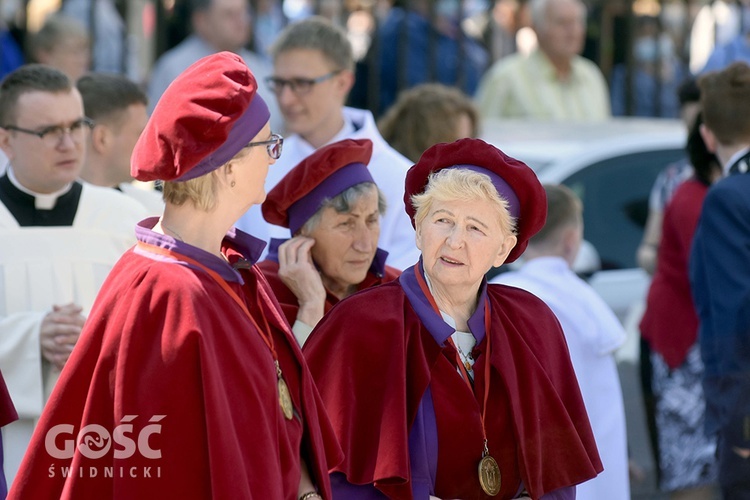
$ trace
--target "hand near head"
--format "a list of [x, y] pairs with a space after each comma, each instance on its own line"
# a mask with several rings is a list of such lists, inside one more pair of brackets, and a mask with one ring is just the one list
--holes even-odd
[[326, 291], [319, 273], [312, 260], [311, 250], [315, 243], [314, 239], [304, 236], [296, 236], [285, 242], [279, 246], [279, 276], [282, 281], [297, 297], [299, 305], [297, 319], [313, 328], [324, 314], [324, 307], [326, 295]]
[[40, 344], [43, 357], [60, 370], [65, 365], [79, 336], [85, 321], [85, 317], [81, 315], [82, 307], [71, 303], [63, 306], [54, 305], [52, 310], [43, 319], [40, 330]]

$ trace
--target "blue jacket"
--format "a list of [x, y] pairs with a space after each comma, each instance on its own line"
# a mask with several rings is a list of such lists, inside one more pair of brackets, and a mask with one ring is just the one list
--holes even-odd
[[[705, 366], [704, 386], [707, 403], [706, 428], [711, 433], [727, 424], [737, 411], [750, 411], [750, 173], [734, 173], [716, 183], [709, 191], [705, 199], [699, 223], [694, 237], [690, 263], [690, 275], [692, 291], [700, 321], [699, 338], [702, 355]], [[747, 161], [748, 155], [739, 161]]]

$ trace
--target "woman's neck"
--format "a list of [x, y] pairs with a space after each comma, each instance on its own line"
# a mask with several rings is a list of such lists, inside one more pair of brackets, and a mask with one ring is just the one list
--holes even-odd
[[347, 297], [351, 295], [357, 291], [357, 285], [342, 284], [334, 280], [332, 280], [321, 274], [321, 279], [324, 286], [327, 292], [331, 294], [340, 300], [342, 300]]
[[221, 245], [226, 233], [231, 227], [233, 223], [218, 210], [206, 212], [187, 204], [178, 206], [167, 204], [165, 211], [159, 223], [162, 232], [179, 240], [206, 251], [222, 258]]
[[469, 331], [468, 325], [468, 321], [475, 311], [477, 306], [477, 298], [479, 287], [462, 288], [452, 287], [449, 291], [436, 282], [431, 280], [427, 276], [427, 281], [431, 292], [439, 309], [453, 318], [456, 323], [456, 329], [460, 331]]

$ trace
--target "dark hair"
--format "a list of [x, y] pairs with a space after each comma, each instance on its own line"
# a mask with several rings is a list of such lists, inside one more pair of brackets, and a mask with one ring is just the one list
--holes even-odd
[[707, 73], [698, 80], [701, 91], [701, 106], [704, 122], [721, 144], [728, 145], [743, 143], [750, 139], [750, 66], [743, 62], [735, 62], [722, 71]]
[[677, 90], [678, 98], [681, 107], [689, 103], [696, 103], [700, 102], [701, 93], [696, 78], [689, 76], [682, 81]]
[[37, 91], [56, 93], [69, 92], [72, 88], [71, 80], [62, 72], [49, 66], [37, 64], [29, 64], [21, 67], [7, 75], [0, 83], [0, 126], [12, 125], [17, 118], [16, 113], [17, 102], [22, 94]]
[[720, 168], [719, 161], [715, 155], [708, 150], [700, 132], [700, 127], [703, 122], [702, 111], [696, 117], [695, 122], [688, 134], [686, 148], [690, 162], [694, 170], [695, 177], [704, 184], [711, 185], [713, 176], [716, 169]]
[[83, 98], [84, 111], [86, 116], [96, 121], [116, 118], [130, 106], [136, 104], [148, 105], [148, 98], [142, 89], [136, 84], [124, 76], [114, 74], [96, 73], [89, 73], [79, 79], [76, 85]]

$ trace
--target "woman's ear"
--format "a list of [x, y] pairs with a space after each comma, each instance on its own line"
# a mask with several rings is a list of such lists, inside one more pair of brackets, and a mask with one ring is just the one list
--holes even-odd
[[493, 263], [493, 267], [498, 267], [502, 265], [505, 261], [510, 253], [517, 243], [517, 239], [516, 235], [510, 234], [505, 236], [501, 246], [500, 247], [495, 260]]

